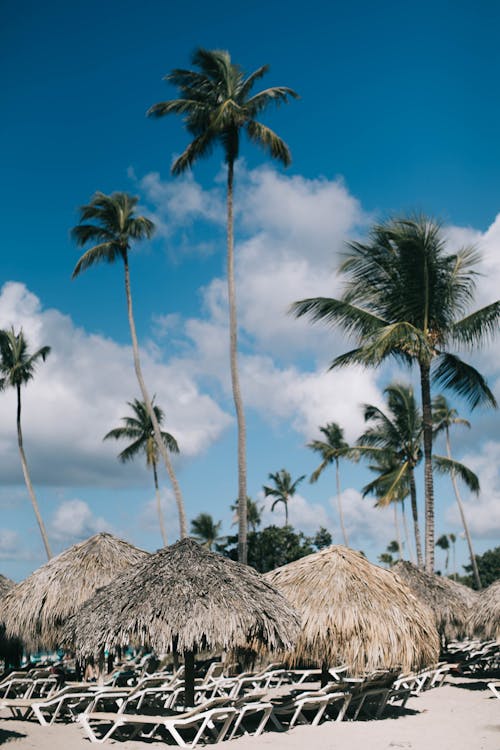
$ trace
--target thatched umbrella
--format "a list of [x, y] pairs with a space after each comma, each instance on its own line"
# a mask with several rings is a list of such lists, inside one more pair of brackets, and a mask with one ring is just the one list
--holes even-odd
[[496, 640], [500, 642], [500, 580], [497, 580], [479, 594], [478, 598], [469, 621], [469, 626], [473, 634], [481, 638]]
[[5, 594], [15, 586], [15, 582], [8, 578], [0, 574], [0, 659], [4, 659], [6, 669], [10, 664], [19, 665], [22, 654], [22, 644], [18, 639], [5, 637], [5, 629], [2, 623], [2, 599]]
[[149, 644], [157, 653], [177, 650], [184, 652], [186, 671], [185, 697], [186, 705], [192, 705], [194, 700], [194, 652], [209, 648], [227, 648], [263, 643], [271, 650], [289, 648], [299, 629], [300, 619], [282, 595], [252, 568], [232, 561], [201, 546], [191, 539], [183, 539], [170, 547], [160, 550], [118, 577], [84, 605], [66, 626], [65, 632], [81, 656], [93, 656], [101, 649], [133, 643], [137, 645]]
[[435, 662], [439, 653], [439, 639], [430, 613], [401, 581], [389, 571], [372, 564], [361, 554], [343, 546], [332, 546], [265, 574], [265, 578], [282, 592], [302, 616], [302, 631], [294, 650], [286, 657], [292, 665], [302, 661], [319, 663], [324, 667], [346, 663], [353, 673], [383, 669], [413, 670]]
[[20, 637], [28, 650], [34, 651], [41, 648], [52, 649], [60, 646], [60, 627], [100, 587], [108, 583], [125, 569], [147, 557], [147, 553], [108, 533], [100, 533], [85, 541], [77, 544], [62, 552], [11, 589], [2, 599], [1, 618], [5, 624], [7, 636]]
[[398, 561], [392, 569], [411, 589], [416, 596], [432, 610], [438, 631], [445, 641], [463, 637], [468, 632], [469, 605], [466, 596], [450, 581], [435, 574], [429, 574], [407, 561]]

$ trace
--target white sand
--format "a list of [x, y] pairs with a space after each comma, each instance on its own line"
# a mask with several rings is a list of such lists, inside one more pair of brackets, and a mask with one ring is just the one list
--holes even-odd
[[[278, 733], [274, 731], [266, 732], [258, 738], [244, 737], [218, 745], [221, 750], [325, 750], [500, 750], [500, 701], [487, 689], [485, 680], [452, 678], [442, 687], [434, 689], [408, 701], [406, 711], [397, 717], [367, 722], [326, 722], [318, 727], [299, 726], [288, 732]], [[60, 724], [44, 728], [33, 721], [25, 722], [7, 718], [7, 711], [0, 714], [0, 743], [13, 750], [89, 750], [93, 747], [77, 724]], [[139, 741], [116, 742], [112, 740], [102, 745], [117, 750], [143, 750], [169, 747], [163, 742], [148, 743]]]

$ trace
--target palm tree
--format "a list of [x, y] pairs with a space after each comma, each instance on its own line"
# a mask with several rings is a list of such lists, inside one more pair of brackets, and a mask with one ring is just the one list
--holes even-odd
[[346, 291], [340, 299], [312, 298], [293, 303], [291, 310], [298, 317], [306, 315], [313, 320], [337, 324], [357, 340], [356, 348], [334, 359], [331, 368], [353, 364], [377, 366], [391, 356], [409, 365], [415, 363], [419, 366], [423, 417], [423, 431], [426, 533], [425, 537], [426, 569], [432, 573], [434, 566], [434, 497], [432, 463], [433, 424], [431, 398], [431, 380], [454, 391], [467, 400], [471, 408], [486, 404], [496, 407], [496, 401], [484, 378], [477, 370], [450, 351], [450, 347], [476, 347], [497, 330], [500, 317], [500, 300], [471, 313], [465, 315], [474, 296], [476, 271], [479, 255], [473, 248], [464, 248], [448, 254], [439, 224], [425, 217], [391, 220], [373, 228], [367, 243], [352, 242], [341, 269], [347, 278]]
[[[133, 416], [123, 417], [124, 426], [112, 429], [104, 436], [104, 440], [113, 438], [117, 440], [129, 439], [133, 441], [117, 456], [124, 463], [135, 458], [139, 454], [145, 454], [147, 466], [152, 468], [154, 480], [158, 516], [163, 545], [167, 547], [168, 541], [162, 512], [157, 470], [158, 458], [158, 450], [154, 434], [153, 425], [144, 403], [135, 398], [133, 402], [127, 402], [133, 412]], [[179, 453], [179, 448], [176, 439], [169, 433], [162, 431], [161, 436], [167, 450], [173, 453]], [[164, 417], [164, 412], [159, 406], [155, 405], [153, 396], [152, 405], [158, 423], [161, 427]]]
[[72, 236], [78, 246], [83, 247], [88, 243], [98, 242], [84, 252], [75, 267], [72, 277], [74, 278], [91, 266], [101, 262], [113, 263], [120, 258], [124, 265], [124, 276], [128, 315], [133, 351], [134, 367], [145, 407], [151, 420], [158, 449], [164, 461], [173, 489], [178, 511], [181, 538], [187, 537], [186, 520], [182, 495], [167, 448], [161, 436], [161, 431], [143, 378], [139, 354], [139, 349], [133, 313], [128, 256], [132, 241], [150, 238], [154, 231], [154, 224], [148, 218], [134, 214], [139, 199], [121, 191], [108, 195], [97, 191], [89, 203], [80, 209], [80, 223], [72, 229]]
[[440, 547], [442, 550], [446, 552], [445, 563], [445, 574], [448, 575], [449, 556], [450, 542], [447, 534], [442, 534], [436, 541], [436, 546]]
[[271, 507], [272, 512], [278, 503], [282, 502], [285, 507], [285, 526], [288, 526], [288, 503], [290, 498], [294, 496], [297, 486], [305, 478], [305, 474], [293, 481], [289, 472], [285, 469], [282, 469], [275, 473], [269, 473], [268, 478], [274, 482], [274, 487], [267, 486], [263, 486], [265, 497], [270, 496], [276, 498]]
[[[434, 435], [444, 431], [446, 440], [447, 455], [450, 461], [452, 457], [450, 436], [449, 432], [452, 425], [462, 425], [470, 428], [470, 423], [465, 419], [459, 417], [457, 410], [451, 407], [443, 395], [439, 394], [433, 399], [432, 406], [432, 410], [434, 421]], [[482, 588], [479, 573], [473, 548], [472, 541], [465, 513], [454, 470], [450, 471], [451, 479], [465, 534], [467, 541], [472, 568], [476, 584], [478, 590]]]
[[316, 482], [325, 468], [335, 462], [336, 476], [337, 501], [339, 516], [339, 520], [345, 546], [349, 546], [345, 525], [341, 497], [339, 458], [345, 455], [349, 448], [348, 444], [344, 439], [344, 433], [342, 428], [336, 423], [328, 423], [323, 427], [318, 428], [324, 436], [326, 440], [314, 440], [307, 444], [307, 447], [320, 454], [322, 458], [322, 462], [312, 474], [310, 478], [311, 483]]
[[31, 481], [24, 449], [21, 422], [21, 387], [33, 379], [36, 366], [40, 360], [44, 361], [52, 349], [48, 346], [44, 346], [32, 354], [29, 353], [28, 345], [22, 329], [16, 334], [13, 328], [9, 330], [0, 330], [0, 391], [10, 386], [16, 390], [17, 400], [17, 436], [23, 474], [48, 559], [53, 557], [44, 523], [39, 510], [38, 504]]
[[382, 507], [410, 496], [418, 566], [423, 568], [423, 562], [418, 513], [415, 474], [415, 469], [422, 457], [421, 445], [422, 441], [422, 419], [411, 387], [400, 384], [393, 384], [385, 388], [388, 409], [386, 413], [374, 405], [364, 404], [364, 418], [371, 426], [357, 439], [356, 446], [361, 454], [376, 460], [377, 464], [372, 469], [379, 471], [379, 476], [364, 488], [363, 495], [374, 493], [378, 499], [378, 505]]
[[221, 521], [215, 523], [212, 516], [207, 513], [200, 513], [196, 518], [191, 521], [191, 529], [194, 537], [210, 550], [211, 550], [215, 542], [219, 540], [220, 538], [219, 534], [221, 526]]
[[[247, 501], [246, 505], [247, 509], [247, 524], [254, 533], [259, 525], [260, 527], [262, 514], [263, 506], [259, 506], [253, 499], [247, 496]], [[238, 499], [230, 507], [233, 512], [235, 512], [235, 519], [232, 524], [233, 525], [238, 524]]]
[[287, 166], [291, 160], [289, 149], [281, 138], [270, 129], [255, 119], [270, 103], [287, 103], [290, 97], [298, 96], [292, 89], [284, 87], [272, 87], [251, 95], [254, 84], [268, 72], [268, 66], [262, 66], [246, 77], [240, 67], [233, 62], [227, 51], [198, 48], [193, 55], [192, 63], [198, 70], [175, 69], [164, 79], [178, 88], [181, 97], [156, 104], [149, 109], [148, 116], [160, 117], [171, 114], [181, 114], [187, 130], [194, 138], [173, 164], [172, 173], [177, 176], [190, 168], [201, 158], [209, 155], [216, 144], [222, 145], [227, 166], [227, 271], [229, 314], [231, 382], [237, 420], [238, 436], [238, 497], [239, 501], [238, 558], [240, 562], [247, 562], [247, 526], [246, 503], [247, 491], [246, 468], [246, 432], [244, 411], [240, 388], [237, 358], [237, 316], [235, 295], [233, 205], [234, 165], [239, 155], [241, 132], [245, 130], [249, 139], [264, 148], [272, 157]]

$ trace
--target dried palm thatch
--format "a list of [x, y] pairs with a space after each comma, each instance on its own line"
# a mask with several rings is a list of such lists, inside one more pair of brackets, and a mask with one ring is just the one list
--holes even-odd
[[469, 606], [463, 593], [450, 581], [434, 574], [429, 574], [407, 561], [398, 561], [392, 569], [411, 589], [416, 596], [432, 610], [438, 631], [443, 639], [447, 641], [467, 635], [468, 631]]
[[446, 585], [451, 586], [452, 590], [460, 596], [464, 601], [469, 610], [476, 605], [479, 597], [479, 592], [448, 577], [442, 577], [441, 579]]
[[439, 639], [430, 612], [413, 595], [406, 585], [390, 572], [370, 563], [360, 554], [344, 546], [332, 546], [265, 574], [265, 578], [282, 592], [302, 616], [302, 631], [294, 650], [286, 657], [290, 663], [295, 664], [303, 661], [329, 665], [348, 664], [351, 671], [357, 674], [367, 670], [394, 669], [407, 671], [420, 668], [435, 662], [439, 653]]
[[5, 625], [7, 636], [20, 637], [28, 650], [51, 649], [60, 646], [60, 627], [99, 587], [103, 586], [128, 567], [144, 559], [149, 554], [107, 533], [100, 533], [85, 541], [77, 544], [64, 551], [37, 570], [26, 579], [12, 588], [2, 599], [1, 617]]
[[469, 621], [470, 633], [480, 638], [496, 640], [500, 642], [500, 580], [497, 580], [484, 590], [480, 592]]
[[[12, 588], [14, 587], [15, 583], [10, 579], [0, 574], [0, 599]], [[1, 613], [0, 615], [0, 622], [1, 620]]]
[[252, 568], [232, 561], [208, 550], [191, 539], [185, 539], [155, 553], [121, 575], [101, 590], [67, 623], [65, 634], [82, 656], [95, 655], [101, 647], [123, 646], [129, 643], [151, 646], [156, 652], [169, 652], [174, 646], [181, 652], [216, 647], [225, 649], [257, 640], [265, 643], [270, 650], [289, 647], [297, 634], [300, 623], [299, 618], [282, 595]]
[[148, 645], [158, 652], [183, 651], [186, 665], [185, 705], [194, 705], [194, 651], [215, 647], [226, 649], [247, 644], [263, 643], [271, 650], [290, 647], [299, 630], [300, 620], [283, 596], [250, 567], [235, 562], [209, 551], [191, 539], [183, 539], [170, 547], [160, 550], [124, 573], [100, 591], [66, 624], [65, 635], [74, 644], [78, 654], [84, 657], [96, 655], [104, 648], [129, 644]]

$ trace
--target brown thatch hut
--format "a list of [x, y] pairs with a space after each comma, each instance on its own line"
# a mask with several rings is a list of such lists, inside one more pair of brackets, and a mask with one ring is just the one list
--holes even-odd
[[477, 637], [489, 640], [496, 640], [500, 642], [500, 580], [497, 580], [488, 587], [479, 593], [478, 599], [470, 616], [469, 625], [471, 633]]
[[5, 668], [12, 666], [16, 667], [20, 665], [22, 654], [22, 644], [17, 638], [7, 638], [5, 634], [5, 629], [3, 624], [2, 611], [2, 597], [15, 586], [14, 581], [0, 574], [0, 661], [3, 661]]
[[302, 616], [302, 631], [294, 650], [287, 656], [289, 663], [309, 662], [327, 666], [347, 664], [352, 674], [381, 669], [413, 670], [436, 662], [439, 652], [439, 640], [430, 611], [416, 599], [407, 586], [389, 571], [372, 564], [360, 554], [344, 546], [332, 546], [265, 574], [265, 578], [282, 592]]
[[129, 644], [142, 645], [147, 644], [159, 653], [177, 650], [184, 653], [186, 668], [185, 702], [192, 705], [194, 684], [194, 654], [198, 649], [225, 648], [263, 642], [271, 650], [289, 648], [297, 635], [300, 623], [298, 616], [280, 593], [252, 568], [232, 561], [201, 546], [191, 539], [183, 539], [170, 547], [162, 549], [122, 574], [85, 604], [66, 626], [65, 633], [82, 657], [95, 656], [101, 649]]
[[100, 533], [85, 541], [77, 544], [64, 551], [34, 572], [26, 579], [9, 590], [2, 600], [1, 617], [5, 625], [7, 636], [20, 637], [28, 651], [60, 647], [60, 627], [99, 588], [108, 583], [126, 568], [143, 560], [149, 554], [108, 533]]
[[407, 561], [398, 561], [392, 569], [411, 589], [415, 595], [432, 610], [438, 631], [444, 640], [447, 641], [465, 636], [468, 631], [469, 606], [467, 596], [450, 581], [435, 574], [429, 574]]

